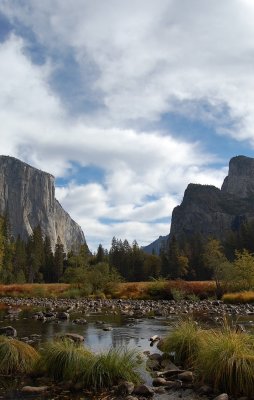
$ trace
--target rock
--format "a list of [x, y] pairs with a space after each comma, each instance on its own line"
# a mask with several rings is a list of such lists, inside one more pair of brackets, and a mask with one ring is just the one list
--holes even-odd
[[148, 339], [152, 342], [159, 341], [160, 339], [161, 338], [157, 335], [155, 335], [149, 338], [151, 339]]
[[160, 362], [161, 362], [162, 358], [162, 355], [158, 353], [152, 353], [154, 354], [149, 354], [148, 357], [150, 360], [156, 360]]
[[165, 386], [166, 382], [167, 382], [165, 378], [161, 378], [160, 377], [153, 379], [153, 383], [152, 381], [153, 386], [157, 387], [160, 386]]
[[106, 331], [111, 331], [114, 329], [111, 327], [104, 327], [103, 330]]
[[12, 337], [16, 337], [17, 335], [17, 330], [11, 326], [7, 326], [5, 327], [1, 327], [0, 330], [0, 335], [10, 336]]
[[118, 385], [115, 391], [117, 395], [123, 396], [128, 395], [132, 393], [134, 389], [134, 384], [131, 382], [125, 381]]
[[184, 382], [192, 382], [193, 380], [193, 373], [190, 371], [185, 371], [178, 374], [178, 379]]
[[49, 236], [51, 243], [53, 249], [59, 237], [66, 251], [70, 251], [73, 245], [78, 246], [85, 243], [85, 238], [80, 226], [71, 219], [55, 198], [55, 193], [54, 176], [33, 167], [15, 158], [7, 156], [0, 156], [0, 215], [4, 215], [8, 213], [9, 222], [11, 227], [12, 235], [16, 238], [20, 235], [22, 239], [27, 240], [36, 226], [40, 225], [44, 237]]
[[63, 335], [62, 334], [61, 338], [67, 338], [73, 340], [73, 341], [78, 343], [79, 341], [79, 343], [84, 341], [84, 337], [81, 335], [74, 333], [67, 333]]
[[152, 397], [154, 394], [154, 393], [153, 389], [148, 386], [144, 384], [142, 385], [136, 386], [134, 389], [133, 393], [137, 395], [148, 397]]
[[209, 394], [213, 393], [213, 388], [211, 386], [207, 385], [202, 385], [198, 390], [197, 392], [201, 395], [211, 395]]
[[190, 237], [201, 234], [203, 238], [212, 237], [216, 239], [221, 240], [234, 229], [238, 229], [242, 222], [249, 222], [253, 220], [254, 214], [252, 201], [254, 190], [254, 158], [238, 156], [231, 159], [229, 165], [229, 171], [228, 175], [225, 179], [221, 189], [209, 185], [189, 184], [185, 191], [183, 200], [180, 206], [175, 207], [172, 214], [170, 237], [174, 236], [177, 240], [183, 235]]
[[38, 394], [46, 392], [48, 388], [48, 386], [32, 387], [34, 386], [25, 386], [23, 387], [22, 387], [21, 391], [22, 393], [33, 394]]
[[61, 320], [68, 320], [70, 317], [69, 313], [65, 312], [58, 312], [56, 317]]
[[154, 359], [148, 359], [146, 363], [147, 368], [151, 370], [159, 370], [160, 368], [160, 362], [158, 360]]
[[165, 342], [163, 339], [160, 339], [157, 344], [157, 348], [162, 351], [163, 351], [163, 347]]
[[161, 361], [161, 366], [166, 370], [172, 370], [176, 371], [178, 369], [179, 371], [179, 368], [169, 359], [165, 359]]
[[228, 394], [224, 393], [222, 394], [221, 394], [214, 398], [214, 400], [228, 400], [229, 396], [228, 398]]

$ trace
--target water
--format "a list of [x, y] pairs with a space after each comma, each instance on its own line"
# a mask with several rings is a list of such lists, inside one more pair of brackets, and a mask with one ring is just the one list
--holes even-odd
[[[7, 308], [4, 307], [0, 309], [0, 327], [11, 325], [17, 330], [19, 339], [35, 334], [42, 336], [34, 343], [35, 347], [39, 347], [44, 342], [52, 339], [57, 335], [67, 333], [77, 333], [85, 337], [84, 345], [88, 347], [95, 352], [100, 352], [107, 349], [120, 346], [137, 349], [142, 353], [145, 351], [158, 352], [157, 346], [151, 347], [149, 338], [154, 335], [165, 336], [169, 331], [172, 324], [176, 317], [154, 317], [137, 319], [119, 314], [92, 313], [88, 314], [76, 313], [71, 314], [71, 320], [46, 322], [44, 323], [33, 318], [34, 311], [29, 308], [22, 309], [18, 314], [9, 314]], [[8, 399], [15, 400], [20, 398], [15, 389], [15, 387], [21, 386], [19, 380], [15, 381], [12, 379], [3, 378], [0, 382], [0, 399]], [[92, 398], [73, 394], [69, 394], [64, 398], [74, 400], [82, 399], [87, 400]], [[84, 318], [88, 322], [84, 325], [76, 325], [70, 321], [77, 318]], [[143, 378], [147, 384], [151, 384], [152, 378], [148, 372], [143, 372]], [[112, 331], [104, 331], [103, 328], [111, 326]], [[55, 397], [45, 397], [48, 399], [58, 399]], [[32, 399], [41, 398], [32, 396]]]

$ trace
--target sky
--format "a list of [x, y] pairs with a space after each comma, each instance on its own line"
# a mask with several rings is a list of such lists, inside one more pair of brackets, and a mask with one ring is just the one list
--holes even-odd
[[172, 209], [182, 200], [187, 183], [211, 184], [220, 187], [227, 173], [229, 159], [239, 154], [254, 157], [254, 0], [248, 0], [74, 0], [0, 0], [0, 154], [16, 157], [56, 176], [56, 197], [71, 216], [83, 228], [89, 248], [94, 252], [100, 243], [109, 248], [113, 236], [146, 245], [158, 237], [169, 233]]

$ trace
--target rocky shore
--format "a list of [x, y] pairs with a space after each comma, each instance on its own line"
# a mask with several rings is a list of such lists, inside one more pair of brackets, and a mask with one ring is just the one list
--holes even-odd
[[217, 318], [224, 315], [254, 315], [254, 304], [240, 304], [234, 305], [230, 304], [226, 304], [218, 300], [204, 300], [198, 301], [184, 300], [180, 301], [168, 300], [140, 300], [106, 299], [63, 299], [41, 298], [24, 298], [2, 297], [0, 303], [6, 305], [9, 309], [10, 314], [17, 312], [19, 307], [24, 307], [39, 308], [47, 311], [43, 314], [45, 318], [54, 318], [65, 319], [69, 317], [73, 311], [81, 311], [85, 315], [90, 312], [97, 313], [104, 312], [108, 314], [113, 314], [120, 313], [123, 315], [138, 317], [155, 316], [163, 316], [199, 313], [212, 319], [216, 322]]
[[[153, 319], [164, 317], [187, 315], [192, 315], [211, 325], [219, 325], [226, 314], [233, 317], [254, 315], [254, 305], [250, 304], [233, 305], [225, 304], [221, 301], [215, 300], [190, 301], [158, 300], [85, 299], [20, 298], [5, 297], [0, 300], [6, 311], [5, 320], [0, 323], [0, 334], [15, 338], [20, 335], [11, 325], [11, 321], [19, 318], [19, 313], [27, 307], [30, 311], [30, 318], [35, 319], [43, 323], [52, 322], [56, 323], [67, 320], [74, 325], [86, 325], [89, 314], [121, 315], [127, 317], [130, 322], [136, 319], [149, 318]], [[162, 400], [172, 400], [178, 398], [184, 398], [188, 400], [197, 400], [202, 397], [213, 399], [219, 396], [218, 400], [227, 400], [227, 394], [214, 393], [213, 389], [206, 385], [198, 385], [194, 384], [193, 372], [184, 370], [181, 366], [176, 366], [168, 354], [163, 354], [160, 350], [160, 343], [157, 350], [143, 352], [146, 363], [146, 368], [152, 376], [151, 383], [136, 386], [131, 382], [123, 382], [101, 397], [95, 397], [104, 399], [131, 400], [151, 398]], [[63, 382], [57, 385], [42, 378], [34, 379], [23, 379], [24, 384], [19, 387], [20, 396], [32, 395], [36, 398], [41, 398], [50, 399], [53, 395], [54, 399], [83, 399], [77, 393], [79, 388], [73, 388], [70, 382]], [[31, 333], [28, 337], [19, 337], [19, 339], [29, 344], [36, 345], [41, 339], [40, 335]], [[76, 333], [65, 333], [66, 337], [76, 342], [84, 342], [84, 337]], [[147, 332], [147, 338], [154, 347], [159, 343], [160, 338]], [[113, 329], [98, 319], [97, 324], [101, 324], [101, 328], [105, 330]], [[246, 329], [241, 324], [238, 329]], [[93, 399], [92, 394], [86, 398]], [[75, 317], [78, 312], [79, 318]], [[8, 397], [0, 397], [3, 399]]]

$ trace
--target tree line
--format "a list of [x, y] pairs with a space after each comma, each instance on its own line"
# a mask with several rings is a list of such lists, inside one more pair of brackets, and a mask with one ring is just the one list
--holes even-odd
[[49, 237], [43, 235], [40, 225], [35, 227], [31, 236], [25, 241], [19, 236], [15, 240], [11, 235], [11, 230], [6, 217], [0, 217], [0, 282], [4, 283], [63, 282], [78, 282], [89, 277], [93, 287], [99, 286], [99, 281], [106, 282], [123, 280], [130, 281], [145, 281], [162, 277], [169, 279], [202, 280], [214, 279], [216, 269], [212, 266], [211, 259], [216, 259], [216, 252], [211, 252], [211, 247], [219, 245], [220, 252], [223, 256], [223, 260], [232, 263], [245, 251], [251, 254], [254, 252], [254, 222], [244, 223], [238, 229], [230, 233], [223, 242], [216, 241], [216, 245], [213, 238], [204, 239], [199, 235], [194, 235], [190, 238], [182, 237], [178, 240], [173, 236], [161, 249], [160, 254], [146, 254], [136, 241], [131, 244], [126, 240], [113, 238], [109, 251], [100, 244], [96, 252], [91, 254], [86, 244], [72, 250], [66, 254], [59, 237], [53, 250]]

